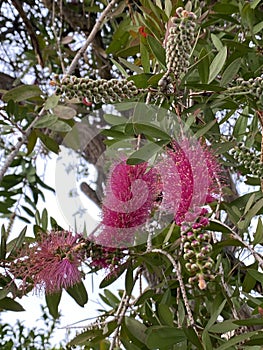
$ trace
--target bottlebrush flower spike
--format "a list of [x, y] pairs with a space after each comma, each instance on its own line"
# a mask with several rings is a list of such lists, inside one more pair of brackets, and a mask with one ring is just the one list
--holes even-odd
[[85, 256], [83, 249], [83, 243], [81, 240], [81, 235], [74, 236], [70, 231], [51, 231], [50, 233], [42, 235], [39, 241], [32, 246], [24, 247], [21, 251], [19, 257], [10, 263], [9, 272], [16, 278], [22, 279], [22, 288], [24, 291], [28, 283], [33, 283], [34, 287], [40, 290], [44, 288], [47, 294], [51, 294], [59, 291], [64, 288], [66, 289], [81, 281], [81, 273], [79, 270], [81, 263], [84, 260]]
[[117, 247], [121, 248], [133, 245], [136, 231], [145, 225], [155, 204], [159, 191], [158, 175], [155, 169], [147, 169], [148, 164], [145, 162], [135, 165], [128, 165], [125, 159], [112, 167], [106, 186], [106, 194], [103, 202], [102, 211], [101, 231], [97, 237], [95, 237], [95, 243], [111, 247]]
[[166, 156], [160, 164], [159, 167], [163, 184], [163, 198], [162, 205], [163, 209], [174, 213], [174, 217], [176, 224], [180, 225], [184, 221], [190, 223], [194, 223], [202, 211], [202, 206], [212, 201], [215, 197], [215, 179], [217, 178], [218, 166], [213, 156], [208, 149], [195, 140], [183, 138], [179, 141], [172, 141], [171, 148], [167, 150]]

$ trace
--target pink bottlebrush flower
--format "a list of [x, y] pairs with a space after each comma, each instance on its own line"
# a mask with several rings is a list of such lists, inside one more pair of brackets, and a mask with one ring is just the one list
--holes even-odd
[[64, 288], [66, 289], [81, 281], [81, 272], [79, 271], [79, 267], [84, 259], [83, 244], [81, 241], [81, 235], [74, 236], [71, 232], [65, 231], [52, 231], [48, 234], [43, 234], [38, 242], [31, 246], [24, 247], [21, 251], [19, 257], [10, 264], [9, 270], [15, 278], [22, 278], [22, 288], [25, 289], [28, 283], [32, 281], [35, 287], [39, 289], [44, 288], [47, 294], [51, 294], [59, 291]]
[[122, 161], [114, 165], [111, 170], [106, 186], [106, 194], [103, 201], [102, 212], [101, 232], [95, 239], [95, 243], [110, 247], [126, 247], [133, 244], [137, 230], [145, 225], [155, 204], [159, 191], [158, 175], [155, 169], [147, 169], [148, 165], [145, 161], [137, 165], [128, 165], [124, 159]]
[[202, 213], [202, 206], [214, 199], [215, 188], [214, 184], [217, 177], [218, 167], [213, 155], [209, 152], [207, 148], [201, 145], [200, 143], [193, 139], [182, 138], [180, 141], [173, 141], [171, 145], [171, 149], [168, 149], [165, 157], [158, 167], [160, 172], [163, 185], [163, 200], [162, 204], [163, 210], [168, 210], [174, 213], [175, 222], [180, 225], [184, 222], [193, 223]]

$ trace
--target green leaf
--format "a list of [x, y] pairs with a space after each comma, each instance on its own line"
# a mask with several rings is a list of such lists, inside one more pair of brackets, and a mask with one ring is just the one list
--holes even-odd
[[256, 230], [254, 237], [254, 239], [252, 243], [255, 247], [256, 244], [262, 244], [263, 242], [263, 227], [262, 220], [259, 216]]
[[262, 0], [255, 0], [251, 2], [250, 5], [251, 8], [254, 9], [260, 4]]
[[150, 73], [150, 63], [149, 54], [146, 47], [141, 40], [140, 45], [141, 62], [145, 73]]
[[24, 241], [25, 235], [27, 230], [27, 226], [25, 226], [20, 233], [18, 237], [9, 242], [7, 246], [7, 250], [10, 251], [10, 256], [14, 255], [18, 249], [20, 249]]
[[[255, 287], [256, 283], [257, 282], [255, 278], [250, 275], [249, 273], [245, 273], [245, 277], [243, 282], [242, 285], [242, 291], [248, 293]], [[256, 262], [248, 267], [251, 269], [253, 269], [257, 271], [258, 266], [257, 262]]]
[[57, 292], [59, 293], [47, 294], [46, 293], [45, 297], [48, 309], [49, 309], [49, 312], [54, 319], [55, 319], [59, 318], [60, 314], [59, 313], [58, 308], [61, 298], [62, 292]]
[[43, 116], [39, 119], [38, 119], [34, 125], [34, 128], [47, 128], [54, 124], [57, 121], [58, 117], [53, 114], [49, 114], [49, 113]]
[[172, 346], [185, 340], [186, 340], [185, 332], [181, 329], [179, 329], [174, 327], [162, 326], [152, 326], [147, 329], [146, 334], [147, 334], [146, 343], [149, 349], [153, 350], [158, 349], [162, 350]]
[[239, 343], [244, 340], [248, 339], [252, 336], [257, 334], [257, 331], [253, 331], [255, 332], [247, 332], [244, 334], [238, 335], [228, 340], [222, 345], [217, 348], [217, 350], [224, 350], [228, 349], [232, 346]]
[[50, 96], [49, 96], [45, 102], [44, 107], [45, 110], [54, 109], [52, 108], [56, 107], [59, 101], [60, 97], [54, 94]]
[[212, 326], [217, 320], [219, 315], [220, 315], [224, 308], [226, 303], [226, 300], [224, 300], [221, 304], [211, 316], [209, 320], [208, 321], [207, 325], [205, 326], [205, 330], [209, 331]]
[[148, 88], [149, 84], [148, 80], [154, 75], [147, 73], [143, 73], [141, 74], [133, 75], [128, 78], [127, 80], [131, 81], [132, 80], [135, 84], [137, 88], [139, 88], [143, 89]]
[[55, 141], [47, 135], [46, 135], [41, 132], [37, 130], [36, 129], [36, 133], [37, 135], [45, 146], [47, 147], [47, 149], [57, 154], [59, 153], [59, 146], [56, 141]]
[[247, 202], [244, 210], [244, 214], [243, 212], [244, 215], [248, 212], [255, 200], [255, 198], [256, 194], [254, 193], [252, 193]]
[[82, 307], [88, 302], [88, 295], [84, 285], [82, 281], [78, 283], [71, 287], [66, 290], [69, 295], [76, 301], [76, 303]]
[[188, 340], [200, 350], [204, 350], [204, 348], [198, 336], [195, 331], [192, 327], [183, 327], [183, 330]]
[[50, 130], [60, 132], [70, 132], [72, 130], [71, 126], [64, 122], [59, 120], [56, 121], [56, 122], [48, 127]]
[[147, 36], [147, 41], [150, 47], [153, 54], [159, 62], [164, 70], [165, 68], [166, 70], [166, 59], [165, 50], [164, 48], [156, 38], [150, 35]]
[[220, 86], [224, 86], [228, 84], [230, 82], [232, 82], [239, 70], [241, 65], [242, 59], [239, 57], [228, 65], [222, 75], [221, 81], [220, 82]]
[[169, 134], [168, 134], [160, 128], [159, 127], [149, 123], [132, 123], [133, 129], [134, 129], [134, 133], [138, 135], [139, 134], [144, 134], [144, 135], [159, 139], [164, 140], [171, 140], [171, 138]]
[[140, 348], [135, 345], [130, 341], [129, 341], [126, 339], [120, 338], [120, 339], [122, 343], [125, 347], [125, 350], [141, 350], [141, 348]]
[[117, 280], [123, 273], [127, 268], [129, 261], [128, 263], [126, 262], [117, 269], [114, 273], [115, 274], [109, 273], [101, 282], [99, 288], [104, 288], [108, 286]]
[[225, 45], [218, 53], [215, 57], [211, 63], [209, 70], [210, 71], [209, 75], [208, 84], [210, 84], [216, 77], [220, 72], [224, 65], [227, 57], [227, 48]]
[[110, 290], [106, 289], [105, 288], [104, 293], [106, 297], [109, 302], [108, 304], [114, 308], [118, 306], [120, 302], [120, 301]]
[[169, 143], [168, 139], [164, 141], [159, 141], [155, 143], [149, 143], [140, 148], [139, 150], [134, 152], [127, 160], [127, 164], [134, 165], [147, 161], [161, 150], [163, 146]]
[[71, 107], [60, 105], [59, 105], [54, 108], [53, 109], [53, 113], [61, 119], [68, 120], [73, 119], [76, 115], [77, 113], [75, 109]]
[[6, 246], [7, 235], [4, 224], [3, 224], [1, 228], [1, 240], [0, 255], [0, 259], [5, 259], [6, 255], [6, 251], [7, 245]]
[[104, 117], [104, 119], [108, 124], [115, 125], [120, 125], [124, 124], [128, 122], [128, 119], [127, 118], [123, 116], [119, 116], [111, 114], [104, 114], [103, 119]]
[[223, 45], [220, 39], [215, 34], [211, 33], [211, 38], [214, 45], [218, 52], [223, 48]]
[[137, 320], [131, 317], [125, 317], [125, 324], [128, 330], [134, 338], [136, 338], [140, 343], [145, 344], [146, 338], [146, 333], [147, 327], [143, 324]]
[[209, 56], [207, 50], [204, 48], [202, 48], [201, 53], [200, 51], [198, 66], [197, 66], [201, 82], [201, 83], [206, 84], [207, 84], [209, 76]]
[[248, 212], [246, 215], [245, 219], [249, 224], [251, 220], [255, 215], [257, 215], [260, 210], [262, 209], [263, 205], [263, 198], [259, 199], [261, 200], [258, 200]]
[[132, 266], [129, 266], [126, 273], [125, 280], [125, 288], [127, 295], [129, 295], [130, 296], [132, 292], [134, 285], [133, 274], [133, 270]]
[[255, 350], [262, 350], [263, 338], [263, 332], [261, 331], [259, 331], [257, 335], [251, 337], [250, 340], [246, 341], [245, 344], [244, 343], [246, 350], [247, 348], [247, 346], [259, 345], [261, 347], [256, 347], [248, 348], [248, 349]]
[[196, 132], [195, 135], [196, 138], [199, 138], [207, 133], [217, 122], [217, 120], [215, 119], [210, 122], [209, 122], [203, 127]]
[[247, 269], [247, 273], [251, 276], [257, 281], [261, 283], [261, 284], [263, 288], [263, 273], [260, 272], [254, 269]]
[[134, 64], [120, 57], [119, 56], [119, 61], [133, 72], [136, 72], [137, 74], [141, 74], [143, 73], [142, 69], [137, 66]]
[[217, 323], [212, 326], [209, 331], [213, 333], [217, 333], [222, 334], [228, 332], [229, 332], [238, 328], [240, 327], [234, 323], [235, 320], [225, 320], [227, 321], [219, 322]]
[[233, 135], [237, 140], [238, 141], [242, 140], [246, 132], [247, 125], [248, 121], [249, 120], [247, 116], [243, 115], [240, 115], [235, 124], [233, 130]]
[[33, 129], [29, 136], [27, 142], [26, 147], [27, 145], [27, 155], [30, 155], [32, 151], [33, 151], [36, 144], [37, 138], [37, 136], [34, 130]]
[[92, 339], [101, 335], [102, 335], [102, 330], [96, 329], [92, 329], [90, 330], [84, 331], [83, 333], [79, 334], [73, 339], [69, 342], [68, 346], [73, 346], [77, 345], [86, 344], [86, 342], [92, 340]]
[[240, 326], [249, 326], [247, 327], [259, 325], [263, 326], [263, 319], [257, 318], [247, 318], [249, 319], [239, 320], [234, 320], [233, 323]]
[[48, 226], [48, 213], [46, 208], [44, 208], [42, 212], [42, 216], [41, 221], [43, 230], [46, 231]]
[[125, 70], [117, 61], [112, 58], [111, 59], [112, 63], [115, 65], [125, 78], [128, 78], [129, 76], [129, 75]]
[[11, 298], [10, 297], [6, 297], [0, 300], [0, 310], [6, 310], [18, 312], [21, 311], [25, 311], [23, 307], [17, 302]]
[[155, 295], [155, 291], [153, 290], [149, 290], [149, 289], [147, 290], [143, 293], [140, 295], [135, 304], [135, 306], [141, 305], [142, 304], [147, 300], [151, 298]]
[[173, 327], [173, 323], [174, 315], [167, 304], [159, 304], [158, 307], [158, 315], [160, 320], [162, 324], [168, 326]]
[[10, 90], [3, 95], [3, 97], [2, 97], [5, 102], [7, 102], [10, 100], [12, 100], [16, 102], [20, 102], [34, 97], [38, 97], [43, 93], [37, 85], [23, 85], [21, 86], [15, 87], [14, 89]]

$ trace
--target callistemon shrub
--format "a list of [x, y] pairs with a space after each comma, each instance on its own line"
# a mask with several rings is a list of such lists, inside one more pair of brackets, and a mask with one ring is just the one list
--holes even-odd
[[73, 235], [73, 233], [68, 231], [52, 231], [48, 233], [39, 234], [40, 238], [36, 243], [29, 245], [23, 247], [15, 260], [11, 262], [8, 270], [13, 275], [15, 279], [22, 279], [21, 289], [25, 291], [28, 286], [33, 286], [38, 290], [44, 290], [48, 294], [58, 292], [64, 288], [66, 289], [81, 281], [81, 273], [80, 269], [81, 263], [85, 258], [85, 254], [83, 249], [85, 245], [81, 235]]

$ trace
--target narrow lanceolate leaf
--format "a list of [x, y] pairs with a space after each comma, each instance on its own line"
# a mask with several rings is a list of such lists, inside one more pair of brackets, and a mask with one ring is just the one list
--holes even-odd
[[0, 300], [0, 312], [1, 310], [18, 311], [25, 311], [23, 307], [17, 302], [11, 298], [10, 297], [6, 297]]
[[162, 68], [166, 69], [165, 68], [166, 66], [165, 59], [166, 61], [165, 55], [165, 51], [163, 47], [159, 42], [158, 40], [151, 36], [148, 36], [147, 39], [147, 41], [150, 47], [153, 54], [162, 66]]
[[45, 299], [46, 297], [46, 302], [50, 313], [54, 319], [57, 319], [59, 317], [59, 313], [58, 308], [61, 298], [62, 292], [57, 292], [59, 293], [50, 294], [46, 294]]
[[213, 314], [212, 314], [205, 328], [205, 330], [207, 330], [208, 331], [217, 320], [219, 316], [224, 308], [226, 303], [226, 301], [225, 299]]
[[217, 348], [217, 350], [224, 350], [229, 349], [234, 345], [240, 343], [240, 342], [250, 338], [252, 336], [257, 334], [257, 331], [253, 331], [255, 332], [247, 332], [247, 333], [236, 336], [226, 341], [224, 344]]
[[146, 334], [147, 332], [146, 344], [149, 349], [165, 349], [183, 341], [187, 339], [186, 338], [184, 331], [180, 329], [174, 327], [164, 326], [153, 326], [149, 328], [148, 328]]
[[7, 234], [5, 228], [4, 224], [3, 226], [2, 224], [1, 231], [1, 242], [0, 255], [0, 259], [5, 259], [6, 253], [6, 244]]
[[67, 289], [67, 293], [75, 300], [77, 304], [83, 307], [87, 303], [88, 299], [88, 295], [84, 285], [82, 281]]
[[233, 80], [238, 72], [241, 65], [241, 58], [238, 58], [235, 60], [229, 65], [227, 67], [223, 73], [222, 76], [220, 83], [220, 86], [224, 86], [226, 85]]
[[208, 84], [210, 84], [217, 76], [221, 71], [225, 63], [227, 56], [227, 48], [224, 46], [218, 53], [213, 60], [210, 66], [210, 71], [209, 75]]
[[254, 245], [258, 244], [262, 244], [263, 242], [263, 226], [261, 218], [259, 216], [258, 221], [258, 222], [256, 230], [254, 237], [254, 239], [252, 243]]

